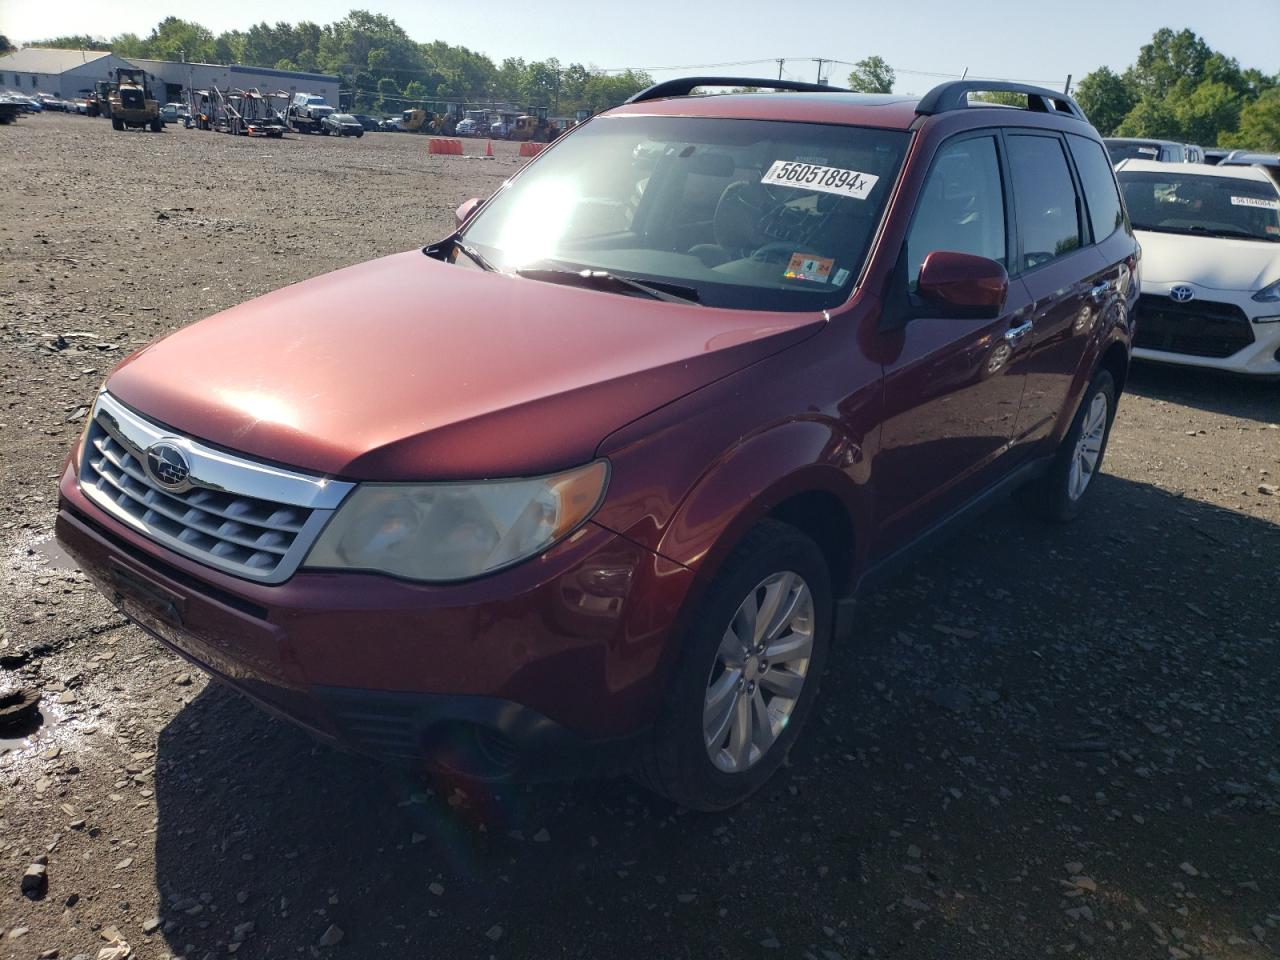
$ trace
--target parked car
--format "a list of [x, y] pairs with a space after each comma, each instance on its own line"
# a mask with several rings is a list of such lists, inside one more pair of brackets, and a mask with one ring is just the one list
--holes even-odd
[[385, 117], [379, 122], [380, 130], [387, 132], [398, 132], [403, 130], [401, 118], [397, 117]]
[[177, 102], [163, 104], [160, 109], [160, 115], [162, 120], [167, 124], [181, 124], [189, 126], [190, 114], [185, 105]]
[[38, 94], [34, 99], [46, 110], [53, 112], [67, 112], [68, 108], [67, 102], [48, 94]]
[[[918, 100], [787, 82], [729, 80], [795, 94], [692, 96], [695, 79], [662, 83], [560, 139], [489, 198], [459, 207], [457, 232], [433, 244], [293, 285], [176, 332], [127, 359], [107, 378], [61, 481], [56, 535], [78, 564], [131, 619], [211, 673], [332, 742], [488, 779], [559, 775], [582, 765], [626, 770], [691, 809], [722, 809], [752, 794], [784, 761], [812, 709], [833, 637], [848, 635], [857, 590], [955, 519], [1016, 488], [1045, 518], [1071, 520], [1094, 487], [1126, 376], [1139, 255], [1102, 140], [1063, 93], [1006, 83], [948, 82]], [[1028, 110], [969, 103], [970, 92], [993, 90], [1024, 95]], [[669, 144], [653, 168], [632, 165], [636, 145]]]
[[1224, 148], [1209, 148], [1204, 151], [1204, 158], [1203, 162], [1209, 165], [1218, 165], [1228, 156], [1234, 151]]
[[41, 113], [44, 109], [43, 105], [35, 98], [27, 96], [15, 91], [10, 91], [7, 95], [13, 102], [17, 103], [21, 111], [27, 113]]
[[1280, 187], [1258, 167], [1195, 165], [1170, 166], [1146, 161], [1126, 160], [1116, 169], [1132, 222], [1143, 249], [1142, 295], [1136, 313], [1135, 357], [1255, 375], [1280, 376]]
[[362, 137], [364, 133], [364, 127], [353, 115], [342, 113], [333, 113], [322, 118], [321, 123], [322, 133], [329, 135]]
[[1114, 137], [1103, 140], [1114, 165], [1125, 159], [1136, 159], [1175, 163], [1187, 162], [1186, 145], [1178, 142], [1143, 138], [1123, 138]]
[[362, 114], [355, 114], [354, 117], [360, 124], [365, 131], [377, 131], [381, 130], [380, 122], [375, 118]]
[[1280, 154], [1251, 152], [1237, 149], [1229, 154], [1220, 161], [1220, 165], [1231, 166], [1238, 166], [1261, 165], [1271, 167], [1280, 166]]
[[467, 118], [465, 118], [456, 125], [455, 131], [456, 135], [463, 137], [470, 137], [477, 136], [477, 121]]

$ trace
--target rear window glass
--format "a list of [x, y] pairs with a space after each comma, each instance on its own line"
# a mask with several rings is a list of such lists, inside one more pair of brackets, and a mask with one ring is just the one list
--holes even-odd
[[1079, 249], [1081, 233], [1074, 185], [1061, 142], [1057, 137], [1034, 135], [1012, 135], [1007, 139], [1016, 216], [1021, 244], [1021, 269], [1032, 269]]
[[1095, 242], [1104, 240], [1124, 224], [1124, 214], [1111, 166], [1101, 146], [1094, 141], [1084, 137], [1069, 135], [1068, 140], [1083, 187]]

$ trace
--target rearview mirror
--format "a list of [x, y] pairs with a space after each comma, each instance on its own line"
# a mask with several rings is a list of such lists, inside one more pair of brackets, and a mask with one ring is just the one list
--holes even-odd
[[920, 270], [917, 286], [917, 295], [931, 305], [943, 308], [947, 316], [970, 318], [995, 318], [999, 315], [1007, 297], [1009, 280], [1005, 267], [996, 261], [984, 257], [950, 251], [933, 251], [926, 256]]
[[456, 226], [460, 227], [468, 221], [482, 202], [480, 198], [473, 197], [462, 204], [455, 210]]

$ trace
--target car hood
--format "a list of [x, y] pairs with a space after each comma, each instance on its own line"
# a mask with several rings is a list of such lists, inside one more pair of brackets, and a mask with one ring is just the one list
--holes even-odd
[[415, 251], [365, 263], [295, 284], [190, 325], [132, 355], [111, 375], [106, 387], [116, 398], [179, 433], [277, 463], [355, 480], [434, 480], [537, 475], [588, 462], [604, 437], [642, 415], [818, 332], [823, 315], [723, 310], [573, 288], [442, 263]]
[[1141, 266], [1142, 280], [1160, 283], [1192, 283], [1203, 288], [1234, 291], [1254, 291], [1280, 279], [1280, 243], [1135, 230], [1143, 251]]

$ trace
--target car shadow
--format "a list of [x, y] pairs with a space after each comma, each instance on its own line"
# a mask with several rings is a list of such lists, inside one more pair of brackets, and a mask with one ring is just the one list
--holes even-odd
[[1280, 632], [1274, 561], [1280, 554], [1280, 526], [1104, 474], [1082, 519], [1070, 527], [1042, 526], [1010, 504], [998, 506], [864, 600], [854, 642], [835, 650], [816, 713], [785, 769], [745, 806], [717, 816], [683, 812], [623, 779], [491, 789], [434, 781], [323, 747], [224, 688], [211, 685], [161, 731], [156, 766], [156, 883], [168, 952], [189, 957], [247, 955], [610, 957], [679, 957], [1033, 956], [1050, 944], [1074, 944], [1090, 956], [1148, 956], [1153, 936], [1187, 936], [1205, 950], [1239, 936], [1231, 956], [1264, 956], [1249, 929], [1275, 905], [1265, 896], [1280, 883], [1275, 823]]
[[1133, 361], [1125, 387], [1126, 392], [1149, 398], [1188, 406], [1215, 413], [1267, 423], [1280, 423], [1280, 380], [1251, 377], [1206, 369], [1140, 361]]

